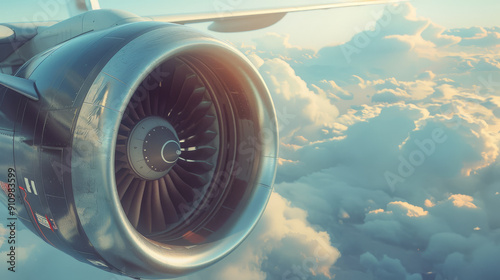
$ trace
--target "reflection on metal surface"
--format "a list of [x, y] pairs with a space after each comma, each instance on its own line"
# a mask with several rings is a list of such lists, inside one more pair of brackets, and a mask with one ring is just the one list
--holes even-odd
[[13, 76], [5, 74], [0, 73], [0, 84], [15, 91], [20, 94], [30, 99], [37, 101], [39, 98], [37, 89], [34, 81]]
[[6, 158], [0, 162], [3, 167], [14, 162], [24, 196], [19, 215], [30, 229], [55, 247], [84, 262], [114, 273], [147, 278], [162, 278], [181, 275], [198, 270], [220, 260], [240, 244], [253, 228], [263, 212], [269, 198], [276, 168], [277, 146], [277, 132], [274, 108], [267, 89], [258, 73], [244, 56], [226, 44], [183, 26], [151, 22], [136, 22], [86, 34], [63, 43], [46, 54], [40, 54], [21, 67], [16, 75], [19, 79], [36, 81], [40, 99], [36, 102], [10, 90], [1, 93], [0, 107], [2, 151], [14, 151], [13, 158]]
[[[129, 275], [154, 277], [179, 275], [197, 270], [218, 260], [236, 247], [249, 233], [262, 213], [271, 191], [273, 176], [260, 176], [275, 171], [277, 146], [262, 148], [262, 143], [277, 144], [275, 128], [272, 141], [260, 139], [261, 124], [275, 123], [274, 110], [266, 88], [257, 72], [246, 59], [229, 46], [180, 26], [167, 26], [151, 31], [132, 41], [118, 52], [101, 71], [114, 78], [105, 82], [112, 84], [127, 80], [128, 91], [106, 91], [106, 99], [97, 96], [104, 91], [90, 91], [86, 99], [101, 108], [99, 116], [80, 118], [77, 124], [85, 124], [88, 129], [100, 129], [102, 145], [95, 144], [102, 151], [97, 154], [114, 155], [115, 161], [109, 162], [108, 157], [93, 158], [98, 170], [103, 170], [100, 188], [95, 190], [99, 195], [77, 200], [81, 208], [96, 206], [103, 215], [84, 218], [89, 222], [84, 228], [91, 241], [104, 237], [93, 234], [104, 216], [111, 218], [116, 227], [111, 227], [107, 233], [113, 241], [112, 249], [95, 248], [112, 266], [121, 267]], [[132, 127], [150, 116], [157, 116], [169, 121], [179, 136], [182, 153], [176, 164], [166, 175], [156, 180], [144, 180], [131, 173], [125, 154], [119, 148], [128, 138]], [[254, 137], [260, 143], [251, 150], [239, 151], [238, 144]], [[86, 170], [73, 171], [73, 182], [86, 179]], [[101, 115], [110, 108], [120, 112], [121, 117], [105, 118]], [[269, 149], [274, 151], [274, 160], [267, 161]], [[113, 88], [107, 85], [94, 84], [92, 88]], [[76, 197], [87, 195], [74, 188]], [[75, 141], [89, 141], [84, 137], [77, 137]], [[203, 147], [212, 147], [208, 153]], [[132, 249], [136, 254], [126, 254]]]

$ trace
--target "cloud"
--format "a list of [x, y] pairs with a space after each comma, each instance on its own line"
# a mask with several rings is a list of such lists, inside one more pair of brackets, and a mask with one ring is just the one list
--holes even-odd
[[353, 99], [353, 95], [349, 92], [337, 85], [333, 80], [329, 81], [325, 80], [323, 80], [318, 83], [318, 85], [312, 85], [315, 90], [320, 94], [324, 95], [326, 94], [330, 99], [337, 100], [351, 100]]
[[484, 48], [491, 47], [495, 47], [500, 45], [500, 34], [497, 30], [492, 28], [474, 27], [468, 28], [453, 29], [447, 32], [448, 34], [462, 38], [461, 42], [459, 44], [462, 46], [469, 46], [486, 47]]
[[436, 76], [432, 71], [428, 70], [418, 75], [418, 80], [433, 80]]
[[384, 79], [385, 80], [365, 81], [359, 85], [366, 90], [368, 88], [372, 87], [376, 92], [372, 97], [372, 102], [389, 103], [395, 103], [401, 101], [421, 100], [432, 95], [435, 91], [434, 87], [436, 83], [432, 81], [434, 74], [430, 71], [426, 71], [419, 75], [420, 79], [408, 82], [403, 81], [399, 81], [394, 78]]
[[313, 141], [320, 139], [324, 136], [316, 127], [331, 127], [339, 113], [338, 109], [330, 100], [325, 91], [315, 92], [309, 89], [306, 82], [299, 77], [288, 63], [279, 58], [267, 59], [259, 68], [259, 70], [273, 95], [273, 99], [276, 109], [280, 126], [280, 133], [293, 139], [298, 133], [306, 139]]
[[[316, 57], [305, 63], [304, 71], [298, 72], [302, 74], [313, 69], [313, 75], [322, 79], [330, 73], [335, 72], [341, 79], [346, 80], [353, 75], [365, 77], [378, 77], [391, 76], [409, 79], [432, 67], [439, 56], [441, 48], [458, 43], [460, 38], [449, 35], [443, 34], [444, 28], [436, 25], [429, 20], [417, 17], [415, 9], [409, 4], [402, 4], [394, 8], [388, 5], [381, 18], [371, 24], [374, 28], [366, 28], [357, 34], [348, 42], [336, 46], [326, 47], [320, 50]], [[404, 65], [412, 65], [412, 67], [401, 67]]]
[[[249, 54], [255, 53], [264, 58], [279, 58], [289, 62], [299, 76], [308, 83], [317, 85], [322, 80], [333, 80], [345, 90], [355, 95], [357, 94], [345, 88], [344, 84], [352, 81], [353, 75], [366, 79], [395, 78], [399, 80], [411, 81], [417, 77], [421, 80], [429, 80], [425, 73], [432, 73], [437, 78], [460, 79], [461, 84], [469, 86], [477, 83], [477, 74], [466, 77], [466, 72], [491, 71], [498, 71], [498, 55], [494, 48], [498, 43], [500, 29], [476, 27], [477, 28], [448, 30], [429, 19], [419, 17], [415, 8], [410, 3], [404, 3], [397, 6], [388, 5], [382, 14], [374, 14], [373, 20], [353, 28], [359, 32], [350, 40], [344, 43], [325, 47], [316, 52], [291, 45], [286, 36], [271, 34], [256, 43], [256, 48], [243, 48]], [[264, 43], [272, 44], [267, 52]]]
[[256, 50], [263, 50], [262, 52], [256, 51], [263, 58], [279, 58], [286, 61], [290, 63], [300, 63], [300, 61], [314, 57], [315, 51], [311, 49], [308, 49], [293, 45], [289, 43], [289, 35], [282, 35], [275, 33], [268, 33], [264, 36], [259, 38], [254, 38], [255, 47], [250, 47]]
[[401, 263], [400, 260], [391, 258], [385, 255], [379, 261], [372, 253], [367, 252], [360, 256], [360, 262], [362, 266], [366, 268], [376, 279], [399, 280], [403, 279], [410, 280], [422, 280], [422, 276], [419, 274], [415, 274], [409, 275]]
[[446, 29], [443, 27], [436, 24], [432, 22], [429, 22], [428, 26], [423, 30], [421, 34], [422, 38], [429, 41], [433, 43], [435, 47], [447, 47], [458, 43], [461, 41], [461, 37], [450, 34], [445, 33]]
[[476, 208], [478, 207], [472, 202], [474, 201], [473, 197], [466, 195], [458, 194], [454, 194], [456, 195], [451, 195], [449, 198], [449, 200], [453, 201], [453, 204], [457, 207]]
[[[312, 57], [285, 61], [305, 83], [304, 92], [312, 91], [330, 100], [339, 109], [326, 126], [310, 122], [308, 132], [292, 125], [288, 127], [294, 137], [287, 134], [281, 136], [281, 158], [275, 190], [295, 206], [308, 211], [307, 220], [325, 230], [332, 236], [341, 255], [331, 272], [338, 279], [456, 279], [475, 279], [480, 273], [484, 279], [495, 279], [497, 268], [478, 265], [495, 255], [485, 248], [497, 246], [494, 242], [500, 233], [500, 220], [496, 214], [500, 209], [500, 190], [496, 173], [500, 170], [498, 162], [499, 124], [497, 73], [499, 57], [488, 50], [490, 45], [480, 40], [492, 35], [496, 29], [447, 30], [428, 19], [421, 18], [410, 4], [403, 4], [398, 13], [386, 12], [375, 24], [376, 28], [361, 30], [352, 40], [340, 45], [325, 47]], [[308, 135], [315, 128], [317, 133], [313, 138]], [[367, 46], [360, 47], [364, 37]], [[273, 97], [281, 93], [272, 91]], [[326, 129], [328, 133], [317, 136]]]
[[314, 279], [333, 279], [334, 275], [331, 274], [331, 268], [340, 256], [339, 251], [331, 245], [330, 236], [324, 231], [319, 231], [313, 228], [307, 220], [307, 213], [302, 209], [291, 206], [289, 202], [278, 194], [273, 193], [265, 212], [261, 220], [248, 239], [229, 256], [217, 264], [201, 272], [182, 279], [247, 279], [251, 280], [264, 279], [289, 279], [314, 277]]
[[477, 38], [484, 37], [484, 36], [487, 32], [485, 28], [478, 26], [473, 26], [475, 27], [462, 28], [458, 28], [450, 29], [444, 32], [445, 34], [462, 38]]
[[[429, 213], [422, 208], [417, 206], [412, 205], [406, 202], [400, 201], [393, 201], [395, 202], [390, 202], [388, 205], [388, 209], [395, 209], [406, 211], [406, 216], [411, 217], [420, 217], [425, 216]], [[390, 211], [393, 212], [392, 210]]]

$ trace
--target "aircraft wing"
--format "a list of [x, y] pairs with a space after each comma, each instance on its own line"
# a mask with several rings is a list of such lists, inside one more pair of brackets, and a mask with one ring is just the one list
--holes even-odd
[[210, 25], [209, 29], [213, 31], [224, 32], [239, 32], [260, 29], [272, 25], [280, 20], [288, 13], [305, 11], [322, 10], [358, 6], [397, 3], [403, 0], [356, 0], [354, 1], [348, 1], [324, 4], [319, 4], [284, 7], [261, 9], [245, 10], [225, 11], [223, 6], [218, 12], [191, 14], [181, 14], [154, 16], [148, 18], [156, 21], [171, 22], [181, 24], [208, 22], [214, 22]]
[[[347, 1], [324, 4], [309, 4], [305, 5], [243, 10], [234, 10], [222, 7], [213, 12], [193, 13], [138, 17], [131, 14], [130, 19], [160, 21], [181, 24], [212, 22], [208, 29], [219, 32], [239, 32], [260, 29], [273, 25], [282, 19], [286, 14], [294, 12], [320, 10], [369, 5], [397, 3], [407, 0], [347, 0]], [[0, 24], [0, 73], [12, 74], [10, 68], [2, 67], [17, 64], [24, 61], [12, 54], [36, 37], [40, 41], [45, 41], [49, 38], [50, 44], [34, 43], [35, 47], [27, 47], [21, 56], [27, 58], [54, 45], [89, 31], [106, 28], [112, 25], [94, 26], [92, 30], [64, 31], [55, 26], [68, 26], [68, 24], [57, 24], [57, 22], [28, 22], [22, 23]], [[86, 12], [100, 9], [99, 0], [69, 0], [67, 8], [71, 16], [72, 26], [77, 27], [82, 26], [88, 17], [79, 15]], [[73, 35], [56, 40], [54, 36], [61, 37], [64, 32]], [[121, 21], [112, 24], [123, 24], [129, 20]]]

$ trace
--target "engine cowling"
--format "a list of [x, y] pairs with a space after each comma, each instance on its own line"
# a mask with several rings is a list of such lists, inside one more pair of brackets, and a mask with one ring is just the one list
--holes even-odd
[[59, 45], [31, 59], [18, 71], [17, 76], [36, 81], [40, 101], [33, 101], [7, 90], [3, 93], [1, 129], [14, 131], [11, 136], [5, 134], [0, 141], [14, 143], [14, 158], [4, 159], [2, 166], [7, 167], [14, 161], [19, 185], [18, 200], [24, 205], [17, 211], [29, 228], [47, 242], [80, 260], [112, 272], [139, 278], [162, 278], [190, 273], [218, 261], [238, 246], [250, 232], [263, 212], [271, 193], [277, 162], [277, 132], [275, 111], [268, 91], [259, 74], [247, 59], [231, 46], [187, 27], [171, 24], [148, 22], [137, 22], [83, 35]]

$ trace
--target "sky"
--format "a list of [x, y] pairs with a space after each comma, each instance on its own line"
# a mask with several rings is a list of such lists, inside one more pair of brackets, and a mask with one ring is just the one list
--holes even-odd
[[[500, 10], [500, 2], [491, 0], [469, 1], [439, 1], [421, 0], [396, 6], [362, 7], [289, 15], [282, 22], [263, 30], [237, 34], [214, 34], [239, 48], [256, 66], [269, 87], [278, 115], [282, 116], [280, 124], [280, 159], [274, 191], [265, 213], [254, 231], [235, 252], [212, 267], [180, 279], [186, 280], [211, 279], [254, 279], [419, 280], [452, 280], [497, 279], [500, 274], [500, 165], [499, 157], [500, 137], [500, 20], [495, 13]], [[20, 230], [19, 238], [24, 246], [19, 253], [19, 272], [13, 275], [0, 269], [0, 279], [41, 279], [39, 271], [50, 272], [52, 279], [121, 279], [74, 260], [52, 248], [26, 230]], [[104, 4], [147, 15], [152, 5], [158, 11], [152, 0], [130, 3], [107, 0]], [[185, 1], [181, 4], [163, 1], [166, 14], [170, 7], [177, 12], [210, 8], [211, 1]], [[241, 1], [238, 9], [260, 4], [289, 3], [293, 1]], [[4, 226], [0, 227], [0, 261], [6, 249]], [[199, 24], [193, 27], [206, 31], [206, 25]], [[0, 217], [7, 215], [0, 210]]]

